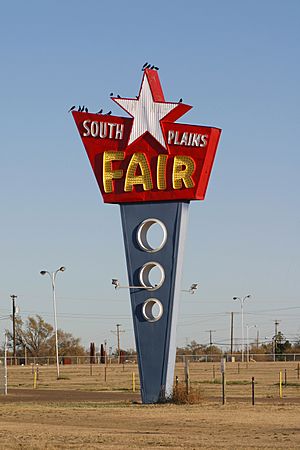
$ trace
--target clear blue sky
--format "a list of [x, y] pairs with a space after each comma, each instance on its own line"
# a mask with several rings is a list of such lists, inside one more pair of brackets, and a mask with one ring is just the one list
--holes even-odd
[[[85, 345], [92, 341], [98, 344], [106, 338], [111, 346], [115, 346], [115, 336], [110, 332], [118, 322], [126, 332], [122, 334], [123, 346], [133, 347], [133, 338], [129, 296], [126, 290], [113, 291], [110, 278], [117, 277], [124, 282], [127, 278], [118, 205], [104, 205], [72, 118], [67, 112], [71, 105], [86, 104], [93, 112], [102, 107], [122, 116], [122, 110], [109, 99], [110, 91], [133, 98], [138, 92], [142, 76], [141, 67], [146, 60], [158, 66], [166, 101], [176, 101], [181, 97], [194, 108], [182, 118], [182, 122], [220, 127], [223, 131], [205, 202], [191, 203], [182, 285], [187, 288], [193, 281], [201, 284], [196, 295], [183, 294], [178, 325], [178, 346], [192, 339], [205, 343], [210, 339], [207, 330], [214, 329], [213, 341], [229, 343], [229, 311], [240, 311], [232, 297], [252, 294], [252, 298], [245, 306], [245, 324], [256, 324], [262, 338], [274, 334], [274, 319], [280, 320], [280, 330], [291, 339], [300, 334], [300, 298], [299, 120], [299, 81], [300, 3], [296, 1], [237, 1], [107, 2], [70, 0], [66, 1], [4, 2], [1, 7], [0, 29], [1, 149], [0, 180], [1, 211], [0, 256], [0, 316], [6, 317], [11, 309], [10, 294], [17, 294], [22, 317], [37, 313], [53, 324], [50, 281], [39, 275], [40, 269], [53, 270], [64, 264], [68, 269], [57, 277], [58, 326], [80, 337]], [[237, 338], [241, 336], [239, 314], [235, 320]], [[1, 319], [1, 330], [12, 325], [8, 319]]]

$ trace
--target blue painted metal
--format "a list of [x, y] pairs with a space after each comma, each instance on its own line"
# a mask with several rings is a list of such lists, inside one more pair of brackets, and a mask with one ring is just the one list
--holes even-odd
[[[141, 385], [141, 394], [143, 403], [156, 403], [172, 396], [176, 350], [176, 330], [183, 258], [184, 241], [186, 232], [189, 202], [152, 202], [147, 203], [120, 204], [127, 265], [128, 277], [130, 286], [140, 286], [140, 271], [144, 264], [151, 262], [159, 263], [163, 268], [165, 273], [164, 283], [158, 289], [154, 290], [135, 288], [130, 290], [131, 302]], [[159, 251], [150, 253], [140, 247], [137, 240], [137, 232], [140, 224], [145, 220], [152, 218], [157, 219], [164, 223], [167, 230], [167, 239], [165, 245]], [[143, 314], [143, 304], [150, 298], [154, 298], [160, 301], [163, 307], [163, 314], [159, 320], [152, 322], [147, 320]]]

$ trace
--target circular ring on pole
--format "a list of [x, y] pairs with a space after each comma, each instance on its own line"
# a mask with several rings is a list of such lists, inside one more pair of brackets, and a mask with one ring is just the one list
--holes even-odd
[[162, 316], [163, 312], [163, 306], [161, 302], [158, 299], [154, 298], [150, 298], [144, 302], [142, 310], [142, 313], [145, 319], [149, 322], [155, 322], [159, 320]]
[[[144, 264], [140, 271], [139, 276], [140, 281], [141, 285], [147, 288], [152, 291], [159, 289], [163, 284], [165, 279], [165, 273], [163, 268], [159, 263], [155, 262], [146, 262], [148, 263]], [[150, 280], [150, 275], [151, 271], [156, 268], [158, 268], [160, 273], [160, 279], [155, 284], [154, 282]]]
[[[137, 232], [137, 241], [141, 249], [149, 253], [154, 253], [162, 249], [166, 243], [167, 237], [167, 231], [166, 227], [163, 222], [154, 218], [150, 218], [143, 221], [140, 225]], [[163, 235], [161, 241], [157, 247], [153, 247], [149, 242], [149, 238], [148, 233], [150, 229], [154, 225], [158, 225], [162, 231]]]

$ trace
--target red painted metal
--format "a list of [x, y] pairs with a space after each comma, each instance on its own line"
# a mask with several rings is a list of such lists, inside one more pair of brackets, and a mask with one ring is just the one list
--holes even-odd
[[[176, 107], [163, 118], [160, 122], [166, 145], [166, 149], [150, 134], [146, 132], [128, 146], [128, 142], [134, 118], [129, 118], [78, 112], [73, 112], [73, 116], [77, 126], [105, 203], [127, 203], [134, 202], [182, 200], [203, 200], [205, 195], [216, 152], [221, 130], [218, 128], [178, 123], [173, 122], [190, 110], [191, 106], [179, 102]], [[144, 153], [150, 168], [153, 185], [153, 189], [145, 191], [142, 185], [135, 185], [131, 192], [124, 192], [124, 186], [125, 178], [129, 162], [134, 153]], [[172, 182], [173, 161], [175, 156], [187, 156], [194, 161], [195, 169], [192, 175], [194, 186], [189, 188], [174, 189]], [[113, 192], [108, 193], [104, 191], [103, 178], [103, 154], [108, 151], [124, 151], [124, 161], [112, 161], [112, 170], [122, 169], [124, 174], [122, 178], [113, 180]], [[111, 137], [102, 138], [89, 135], [85, 137], [86, 129], [84, 125], [84, 121], [96, 122], [104, 124], [124, 125], [122, 139], [115, 139], [113, 133]], [[146, 69], [143, 77], [147, 76], [154, 102], [165, 102], [157, 71]], [[165, 190], [158, 190], [156, 181], [157, 159], [159, 154], [167, 154], [166, 177], [167, 186]], [[205, 135], [206, 146], [184, 145], [184, 141], [180, 140], [184, 133]], [[177, 135], [177, 141], [171, 138], [168, 144], [168, 135], [170, 131]]]

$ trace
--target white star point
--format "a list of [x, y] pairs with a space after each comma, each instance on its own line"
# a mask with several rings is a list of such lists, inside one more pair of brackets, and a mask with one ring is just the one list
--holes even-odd
[[153, 136], [165, 149], [166, 146], [161, 127], [160, 121], [172, 110], [177, 107], [178, 104], [162, 102], [156, 102], [154, 101], [147, 76], [145, 74], [138, 99], [124, 99], [114, 98], [115, 102], [117, 103], [133, 117], [133, 124], [128, 144], [129, 145], [147, 132]]

